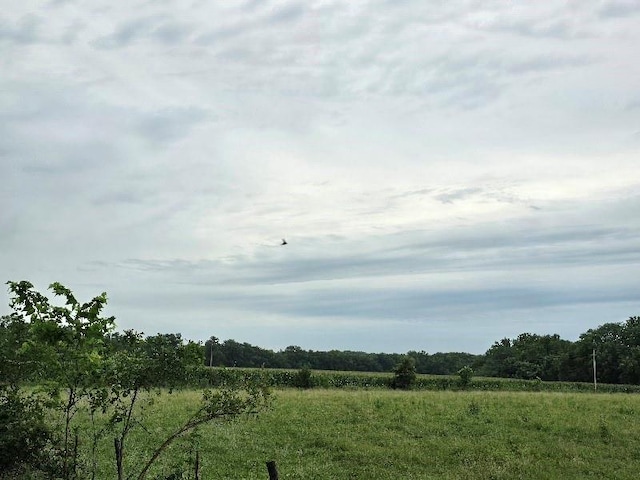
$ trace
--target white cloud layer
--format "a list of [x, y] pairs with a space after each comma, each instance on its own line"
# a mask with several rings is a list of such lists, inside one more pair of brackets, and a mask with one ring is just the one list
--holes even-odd
[[295, 344], [314, 349], [485, 351], [496, 339], [524, 332], [557, 333], [573, 340], [588, 328], [640, 314], [638, 269], [640, 261], [640, 65], [635, 59], [640, 37], [639, 1], [500, 2], [278, 1], [230, 1], [98, 2], [10, 0], [0, 15], [0, 265], [5, 280], [30, 279], [41, 289], [58, 280], [86, 297], [106, 290], [120, 326], [150, 333], [177, 331], [192, 339], [231, 338], [275, 349]]

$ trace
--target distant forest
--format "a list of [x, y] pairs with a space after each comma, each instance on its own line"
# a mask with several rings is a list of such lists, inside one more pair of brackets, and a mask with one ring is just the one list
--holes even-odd
[[505, 338], [494, 343], [483, 356], [457, 352], [449, 353], [433, 353], [410, 351], [405, 354], [385, 353], [368, 353], [356, 351], [321, 351], [305, 350], [298, 346], [291, 346], [277, 352], [233, 340], [227, 340], [221, 343], [216, 337], [211, 337], [204, 345], [205, 364], [216, 366], [256, 367], [297, 369], [306, 367], [311, 369], [352, 371], [389, 372], [407, 355], [413, 359], [418, 373], [450, 375], [456, 373], [464, 366], [472, 367], [475, 375], [493, 377], [589, 382], [593, 380], [593, 354], [595, 350], [598, 381], [604, 383], [640, 384], [640, 317], [635, 316], [622, 323], [608, 323], [583, 333], [576, 342], [561, 339], [558, 335], [541, 335], [524, 333], [513, 339]]

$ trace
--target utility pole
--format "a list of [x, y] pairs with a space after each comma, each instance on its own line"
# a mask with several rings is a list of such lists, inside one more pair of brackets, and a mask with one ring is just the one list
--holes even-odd
[[594, 388], [594, 392], [597, 391], [597, 383], [596, 364], [596, 350], [597, 349], [593, 348], [592, 356], [593, 366], [593, 374]]

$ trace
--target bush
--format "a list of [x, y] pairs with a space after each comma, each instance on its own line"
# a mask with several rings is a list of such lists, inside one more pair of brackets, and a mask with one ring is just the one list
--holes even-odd
[[392, 381], [392, 388], [397, 389], [411, 389], [416, 382], [416, 372], [415, 361], [410, 357], [405, 357], [396, 367], [394, 371], [394, 377]]
[[304, 367], [299, 369], [294, 379], [294, 385], [299, 388], [306, 389], [312, 388], [313, 384], [312, 373], [309, 367]]
[[45, 408], [40, 398], [36, 396], [28, 396], [21, 394], [17, 388], [3, 387], [0, 390], [0, 473], [0, 478], [23, 478], [36, 471], [53, 473], [54, 465], [52, 450], [52, 433], [45, 421]]
[[459, 381], [460, 387], [464, 389], [468, 388], [471, 384], [472, 378], [474, 373], [472, 368], [468, 366], [464, 366], [464, 367], [460, 369], [457, 373], [459, 377]]

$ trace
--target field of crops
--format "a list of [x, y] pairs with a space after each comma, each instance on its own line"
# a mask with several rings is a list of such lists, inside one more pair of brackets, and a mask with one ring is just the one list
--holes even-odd
[[[236, 368], [213, 368], [206, 370], [201, 379], [202, 385], [219, 386], [238, 384], [246, 380], [263, 381], [276, 388], [300, 387], [300, 370]], [[531, 391], [566, 392], [593, 392], [594, 384], [573, 382], [545, 382], [538, 380], [531, 380], [479, 377], [475, 377], [463, 389], [473, 391], [512, 391], [516, 392]], [[307, 387], [336, 388], [389, 388], [393, 377], [392, 373], [347, 372], [337, 371], [320, 371], [312, 370]], [[461, 390], [460, 380], [458, 376], [436, 375], [417, 375], [414, 390]], [[640, 385], [610, 384], [598, 384], [598, 391], [602, 393], [640, 393]]]
[[[640, 470], [640, 395], [527, 392], [484, 392], [360, 390], [317, 389], [307, 390], [285, 389], [274, 391], [272, 408], [256, 417], [243, 417], [230, 422], [208, 425], [200, 429], [195, 437], [186, 439], [170, 449], [155, 474], [167, 476], [173, 472], [187, 470], [198, 449], [202, 479], [268, 479], [265, 461], [276, 460], [281, 479], [430, 479], [599, 478], [636, 479]], [[180, 423], [198, 401], [199, 392], [187, 391], [164, 395], [147, 407], [146, 418], [133, 432], [126, 461], [128, 466], [139, 464], [165, 433]], [[106, 439], [99, 447], [102, 465], [99, 478], [114, 478], [112, 444]]]

